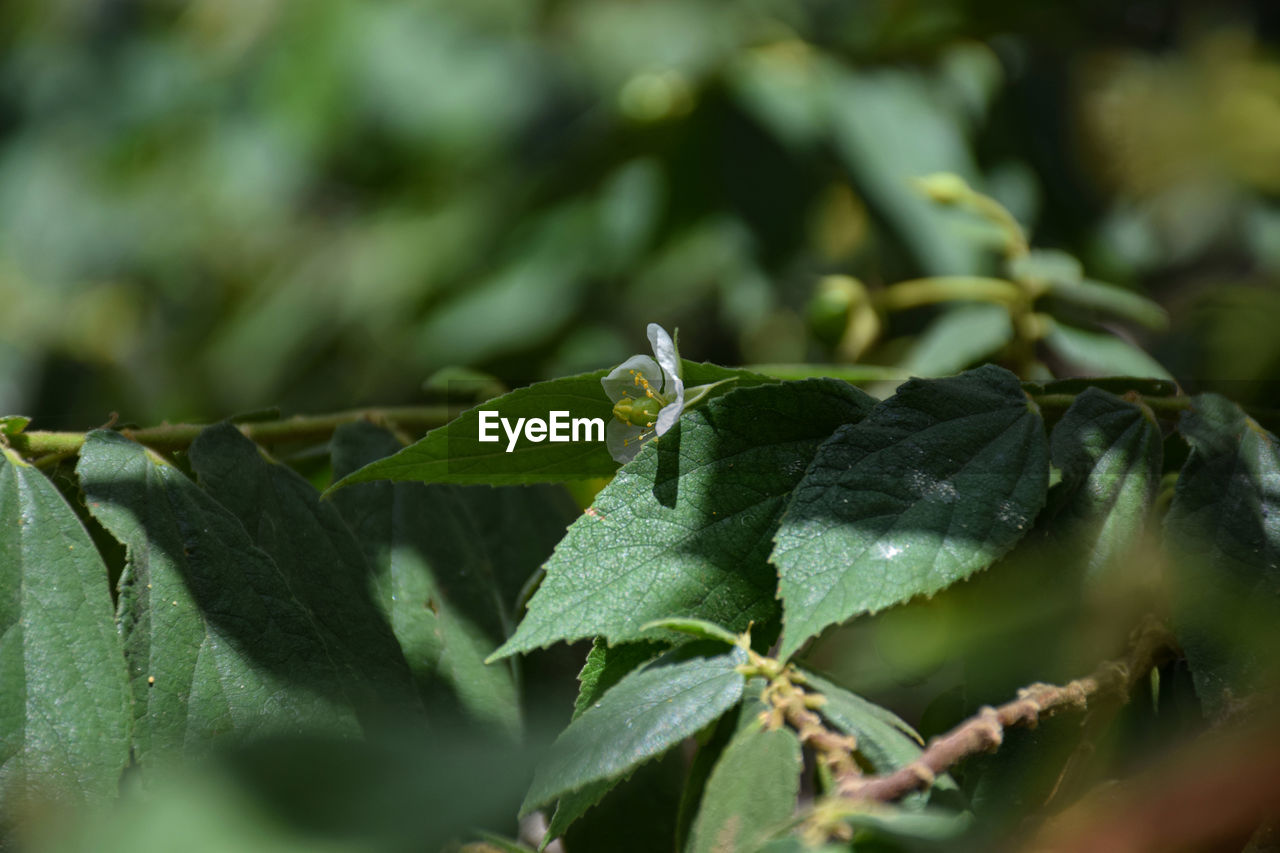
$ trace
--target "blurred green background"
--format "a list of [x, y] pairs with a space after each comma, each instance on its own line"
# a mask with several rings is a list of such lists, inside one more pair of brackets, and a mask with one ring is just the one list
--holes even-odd
[[[268, 405], [303, 412], [423, 399], [422, 381], [450, 364], [482, 368], [510, 385], [613, 364], [644, 348], [645, 323], [679, 326], [685, 356], [728, 363], [834, 361], [852, 357], [814, 322], [821, 275], [853, 274], [872, 290], [919, 275], [990, 272], [997, 261], [972, 220], [937, 209], [910, 186], [910, 176], [951, 170], [1003, 203], [1030, 228], [1034, 244], [1074, 253], [1090, 275], [1154, 297], [1172, 316], [1164, 332], [1122, 329], [1186, 385], [1265, 403], [1280, 364], [1280, 98], [1280, 8], [1271, 2], [996, 2], [992, 0], [467, 0], [307, 0], [9, 0], [0, 7], [0, 411], [31, 414], [40, 428], [94, 427], [116, 410], [126, 422], [216, 418]], [[909, 366], [914, 339], [943, 310], [936, 306], [895, 314], [864, 362]], [[1050, 364], [1057, 374], [1079, 372], [1069, 357]]]

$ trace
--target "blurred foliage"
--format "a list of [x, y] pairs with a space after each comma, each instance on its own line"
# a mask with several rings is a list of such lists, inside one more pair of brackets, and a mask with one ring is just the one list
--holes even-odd
[[[635, 350], [645, 321], [681, 327], [684, 350], [722, 363], [851, 360], [916, 369], [913, 340], [946, 310], [932, 305], [892, 318], [877, 341], [842, 348], [822, 333], [823, 274], [851, 275], [872, 290], [921, 275], [990, 273], [995, 265], [982, 224], [935, 209], [909, 185], [910, 176], [953, 171], [1031, 224], [1035, 244], [1073, 252], [1095, 273], [1165, 304], [1174, 322], [1163, 335], [1133, 331], [1182, 382], [1207, 390], [1218, 380], [1265, 380], [1280, 371], [1280, 346], [1264, 320], [1279, 309], [1280, 67], [1273, 46], [1278, 16], [1265, 0], [1201, 6], [1192, 3], [1042, 4], [1024, 8], [975, 0], [839, 3], [828, 0], [524, 2], [193, 0], [12, 0], [0, 11], [0, 411], [30, 411], [42, 427], [101, 423], [113, 409], [134, 422], [213, 417], [273, 403], [301, 411], [412, 400], [439, 367], [483, 368], [510, 385], [614, 363]], [[1058, 374], [1092, 369], [1066, 360]]]

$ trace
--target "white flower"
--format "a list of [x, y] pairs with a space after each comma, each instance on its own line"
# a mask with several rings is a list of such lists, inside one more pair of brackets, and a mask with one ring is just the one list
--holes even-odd
[[646, 329], [655, 356], [637, 355], [629, 358], [600, 381], [613, 404], [614, 417], [606, 427], [606, 446], [615, 460], [625, 463], [635, 457], [643, 443], [666, 433], [676, 424], [685, 406], [685, 389], [678, 350], [671, 336], [659, 324], [651, 323]]

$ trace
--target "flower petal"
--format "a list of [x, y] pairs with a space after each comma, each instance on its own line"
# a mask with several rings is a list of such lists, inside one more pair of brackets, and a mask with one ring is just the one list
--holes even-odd
[[667, 380], [662, 387], [663, 394], [669, 398], [675, 395], [682, 395], [683, 385], [681, 366], [679, 356], [674, 342], [668, 333], [657, 323], [649, 323], [647, 329], [647, 334], [653, 349], [655, 358], [662, 369]]
[[655, 435], [660, 436], [669, 431], [675, 424], [678, 420], [683, 410], [683, 400], [681, 399], [661, 409], [655, 424]]
[[656, 391], [661, 389], [664, 383], [663, 370], [653, 358], [647, 355], [636, 355], [629, 358], [600, 380], [609, 399], [615, 403], [624, 397], [636, 398], [644, 396], [644, 388], [636, 382], [633, 371], [638, 372]]
[[620, 463], [625, 463], [634, 458], [643, 445], [645, 440], [643, 436], [647, 433], [651, 436], [654, 430], [629, 424], [614, 418], [606, 425], [606, 446], [613, 458]]

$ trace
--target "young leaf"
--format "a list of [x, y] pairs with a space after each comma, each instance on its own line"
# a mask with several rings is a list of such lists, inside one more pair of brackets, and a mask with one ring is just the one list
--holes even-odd
[[1193, 673], [1197, 694], [1212, 717], [1228, 712], [1250, 693], [1277, 676], [1274, 654], [1280, 622], [1280, 443], [1232, 403], [1213, 394], [1196, 397], [1193, 408], [1182, 416], [1179, 427], [1193, 448], [1180, 476], [1164, 528], [1172, 561], [1173, 599], [1176, 631]]
[[190, 447], [190, 459], [201, 486], [239, 520], [255, 544], [273, 559], [290, 591], [312, 615], [330, 657], [344, 674], [343, 685], [359, 709], [375, 708], [413, 715], [421, 714], [421, 707], [411, 675], [394, 634], [373, 599], [371, 572], [362, 552], [334, 506], [321, 502], [314, 488], [292, 470], [268, 460], [261, 451], [232, 425], [222, 424], [203, 430]]
[[345, 673], [336, 669], [311, 614], [295, 596], [271, 558], [253, 545], [240, 523], [185, 475], [117, 432], [95, 431], [88, 434], [77, 469], [90, 513], [127, 548], [128, 562], [120, 581], [119, 616], [133, 694], [134, 754], [144, 763], [157, 753], [203, 753], [213, 742], [269, 732], [285, 733], [302, 728], [351, 733], [359, 730], [354, 712], [344, 693]]
[[1001, 350], [1013, 338], [1013, 329], [1008, 310], [1003, 305], [975, 304], [951, 308], [934, 322], [916, 341], [910, 353], [901, 366], [903, 375], [920, 376], [945, 376], [959, 371]]
[[521, 810], [523, 814], [592, 783], [617, 777], [693, 734], [735, 705], [742, 697], [745, 679], [735, 668], [747, 661], [746, 652], [736, 647], [727, 654], [707, 658], [697, 657], [678, 663], [654, 665], [628, 675], [574, 721], [563, 731], [538, 769]]
[[594, 508], [572, 525], [545, 568], [547, 573], [515, 635], [496, 654], [502, 656], [561, 641], [601, 635], [613, 642], [637, 638], [649, 620], [679, 616], [708, 620], [732, 630], [745, 630], [750, 622], [776, 622], [776, 576], [767, 561], [769, 540], [786, 499], [815, 449], [837, 426], [857, 420], [870, 408], [871, 398], [847, 385], [830, 379], [739, 389], [685, 415], [678, 428], [645, 449], [598, 496]]
[[1080, 394], [1054, 428], [1050, 439], [1053, 464], [1063, 471], [1061, 490], [1068, 497], [1059, 517], [1070, 526], [1065, 542], [1086, 554], [1087, 571], [1095, 577], [1129, 549], [1140, 536], [1159, 482], [1162, 460], [1162, 438], [1159, 427], [1143, 408], [1092, 387]]
[[0, 435], [5, 435], [12, 436], [20, 434], [30, 423], [30, 418], [24, 416], [14, 415], [0, 416]]
[[653, 620], [640, 627], [643, 632], [655, 629], [664, 629], [687, 635], [699, 639], [716, 641], [730, 645], [735, 645], [738, 641], [739, 637], [716, 624], [703, 619], [676, 617]]
[[1023, 537], [1044, 502], [1048, 479], [1048, 451], [1042, 421], [1011, 372], [987, 365], [950, 379], [909, 381], [860, 422], [842, 428], [820, 448], [791, 499], [776, 536], [773, 561], [779, 568], [785, 615], [781, 655], [785, 658], [828, 625], [939, 590], [991, 564]]
[[[484, 660], [511, 630], [518, 591], [550, 553], [556, 537], [575, 513], [564, 492], [548, 486], [495, 488], [379, 482], [358, 485], [335, 493], [332, 501], [352, 529], [374, 571], [378, 603], [396, 634], [425, 701], [430, 707], [449, 699], [440, 682], [446, 683], [467, 715], [517, 733], [520, 722], [514, 675], [509, 666], [484, 666]], [[331, 443], [335, 478], [397, 451], [401, 446], [391, 433], [368, 422], [340, 426]]]
[[[446, 426], [432, 431], [418, 442], [350, 474], [335, 483], [331, 491], [353, 484], [383, 479], [437, 483], [508, 485], [552, 482], [612, 476], [618, 467], [602, 440], [534, 443], [520, 438], [511, 453], [507, 451], [510, 442], [500, 426], [496, 429], [500, 441], [484, 442], [479, 441], [480, 412], [494, 412], [514, 425], [519, 417], [548, 419], [552, 411], [568, 411], [570, 418], [599, 418], [606, 425], [612, 417], [612, 404], [600, 382], [609, 371], [603, 370], [538, 383], [512, 391], [467, 411]], [[751, 372], [683, 361], [685, 384], [690, 387], [734, 377], [725, 390], [775, 381]]]
[[1173, 378], [1163, 366], [1139, 347], [1109, 333], [1093, 332], [1055, 323], [1052, 329], [1044, 339], [1044, 343], [1054, 354], [1063, 359], [1082, 372], [1101, 375], [1147, 377], [1169, 380]]
[[114, 796], [129, 755], [130, 717], [127, 673], [121, 644], [115, 628], [106, 569], [86, 531], [52, 483], [8, 448], [0, 448], [0, 583], [0, 755], [0, 828], [22, 809], [24, 799], [59, 799], [73, 803], [102, 802]]
[[738, 732], [731, 741], [718, 762], [707, 784], [687, 849], [691, 853], [754, 853], [769, 835], [793, 815], [799, 791], [799, 776], [803, 766], [799, 739], [788, 727], [767, 732], [757, 722]]

